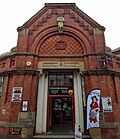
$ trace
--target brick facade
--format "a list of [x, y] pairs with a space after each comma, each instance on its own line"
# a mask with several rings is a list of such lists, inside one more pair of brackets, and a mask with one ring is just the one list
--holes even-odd
[[[100, 128], [99, 135], [102, 139], [106, 138], [111, 139], [114, 137], [116, 138], [120, 138], [120, 120], [119, 116], [120, 110], [120, 96], [119, 92], [120, 88], [120, 58], [118, 52], [113, 52], [106, 47], [105, 44], [104, 34], [105, 28], [97, 23], [91, 18], [84, 13], [74, 4], [52, 4], [45, 4], [45, 6], [29, 20], [27, 22], [17, 29], [18, 33], [18, 39], [17, 46], [11, 50], [11, 52], [4, 54], [0, 56], [0, 73], [4, 78], [2, 94], [0, 105], [0, 129], [1, 133], [4, 128], [16, 127], [27, 128], [31, 132], [30, 136], [34, 135], [35, 121], [35, 117], [37, 102], [37, 93], [39, 76], [40, 72], [38, 68], [38, 62], [47, 61], [51, 61], [64, 62], [69, 61], [84, 62], [84, 69], [81, 73], [84, 78], [84, 83], [85, 95], [86, 99], [88, 94], [93, 88], [100, 88], [101, 92], [101, 97], [112, 97], [112, 102], [113, 112], [106, 113], [102, 111], [102, 105], [101, 103], [100, 117]], [[12, 92], [13, 87], [23, 87], [22, 100], [28, 100], [29, 102], [28, 113], [24, 115], [28, 118], [28, 121], [22, 121], [21, 102], [11, 102]], [[61, 16], [64, 17], [64, 22], [63, 31], [59, 33], [56, 19]], [[31, 62], [31, 66], [26, 66], [27, 62]], [[89, 133], [94, 136], [92, 131], [90, 129]], [[6, 110], [4, 115], [3, 110]]]

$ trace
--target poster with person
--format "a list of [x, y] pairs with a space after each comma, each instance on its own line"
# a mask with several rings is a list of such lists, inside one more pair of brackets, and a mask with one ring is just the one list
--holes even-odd
[[112, 102], [111, 97], [102, 97], [102, 102], [103, 112], [112, 112]]
[[88, 129], [92, 127], [99, 127], [99, 118], [100, 104], [100, 89], [95, 89], [93, 90], [92, 90], [89, 94], [87, 98], [87, 129]]

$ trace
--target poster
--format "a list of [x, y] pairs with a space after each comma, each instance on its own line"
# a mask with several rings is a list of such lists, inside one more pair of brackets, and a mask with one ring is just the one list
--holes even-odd
[[14, 135], [20, 135], [21, 133], [21, 128], [17, 127], [13, 127], [15, 128], [9, 128], [9, 134]]
[[112, 102], [111, 97], [102, 97], [102, 100], [103, 112], [112, 112]]
[[22, 96], [22, 89], [24, 88], [20, 87], [13, 87], [12, 96], [12, 102], [21, 102]]
[[22, 110], [23, 112], [27, 112], [28, 110], [28, 101], [27, 100], [23, 100], [22, 103]]
[[100, 104], [100, 90], [99, 89], [95, 89], [91, 91], [88, 96], [87, 101], [87, 129], [91, 128], [92, 127], [99, 127], [99, 118]]

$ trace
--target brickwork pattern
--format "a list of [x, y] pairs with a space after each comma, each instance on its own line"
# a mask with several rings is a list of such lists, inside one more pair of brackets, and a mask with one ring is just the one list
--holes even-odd
[[39, 54], [53, 54], [57, 55], [60, 54], [58, 55], [63, 54], [82, 54], [83, 52], [83, 50], [81, 44], [73, 38], [69, 36], [65, 35], [55, 35], [57, 36], [53, 36], [49, 38], [44, 42], [43, 43], [41, 46], [38, 47], [40, 47], [39, 52]]

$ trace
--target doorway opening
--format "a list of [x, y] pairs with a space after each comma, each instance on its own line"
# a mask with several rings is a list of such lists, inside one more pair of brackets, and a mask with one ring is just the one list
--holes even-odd
[[67, 134], [68, 134], [72, 133], [74, 125], [74, 118], [73, 101], [73, 97], [66, 96], [62, 97], [64, 96], [59, 97], [53, 96], [55, 97], [50, 97], [49, 100], [50, 100], [49, 107], [49, 131], [51, 131], [53, 133], [64, 134], [62, 133]]
[[62, 72], [60, 73], [49, 73], [48, 79], [49, 83], [48, 84], [48, 104], [47, 125], [47, 130], [52, 133], [59, 134], [68, 134], [72, 133], [75, 122], [74, 101], [73, 83], [73, 73], [66, 72]]

